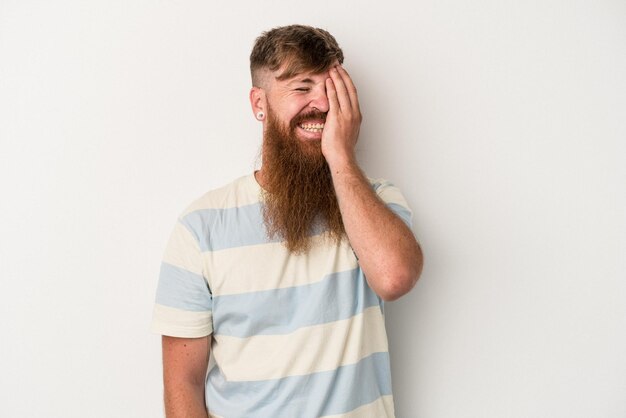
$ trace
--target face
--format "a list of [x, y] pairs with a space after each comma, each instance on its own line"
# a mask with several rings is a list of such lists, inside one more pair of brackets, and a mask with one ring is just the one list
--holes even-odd
[[311, 234], [316, 225], [325, 225], [329, 237], [338, 242], [344, 236], [344, 228], [329, 169], [321, 150], [322, 130], [328, 108], [325, 86], [327, 73], [317, 74], [306, 73], [287, 80], [273, 80], [267, 83], [265, 109], [267, 116], [264, 121], [263, 158], [262, 168], [263, 188], [267, 191], [264, 196], [263, 214], [269, 237], [281, 237], [290, 251], [297, 253], [305, 252], [311, 243]]
[[289, 131], [291, 136], [306, 143], [314, 143], [319, 146], [326, 117], [329, 107], [326, 91], [325, 82], [329, 76], [328, 72], [318, 73], [303, 73], [285, 80], [276, 80], [276, 76], [280, 74], [280, 70], [271, 75], [268, 85], [267, 93], [268, 115], [271, 111], [272, 116], [280, 127]]

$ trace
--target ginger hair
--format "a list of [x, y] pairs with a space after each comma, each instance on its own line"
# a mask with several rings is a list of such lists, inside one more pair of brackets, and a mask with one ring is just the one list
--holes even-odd
[[329, 69], [334, 62], [343, 63], [343, 52], [334, 37], [326, 30], [303, 25], [292, 25], [288, 26], [277, 27], [263, 33], [256, 40], [250, 56], [250, 67], [253, 87], [263, 87], [263, 71], [268, 70], [273, 72], [283, 68], [282, 72], [276, 78], [280, 80], [287, 79], [306, 71], [320, 73]]

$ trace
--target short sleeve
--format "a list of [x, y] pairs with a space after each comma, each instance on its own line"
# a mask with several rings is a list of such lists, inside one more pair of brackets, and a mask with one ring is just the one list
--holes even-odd
[[390, 182], [384, 179], [369, 179], [375, 192], [387, 206], [395, 214], [411, 229], [412, 217], [412, 213], [404, 197], [398, 188]]
[[188, 228], [179, 220], [171, 233], [161, 265], [151, 326], [151, 330], [156, 333], [169, 336], [191, 338], [207, 336], [213, 332], [212, 317], [212, 295], [207, 281], [203, 274], [202, 254], [197, 239]]

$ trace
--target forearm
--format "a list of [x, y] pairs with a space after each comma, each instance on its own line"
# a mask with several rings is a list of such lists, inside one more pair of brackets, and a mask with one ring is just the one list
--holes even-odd
[[359, 168], [354, 159], [347, 159], [340, 162], [334, 161], [331, 167], [334, 185], [347, 235], [371, 288], [384, 300], [394, 300], [406, 293], [414, 286], [421, 272], [422, 266], [422, 255], [421, 250], [413, 234], [400, 218], [395, 215], [375, 193], [370, 183]]
[[367, 179], [360, 170], [356, 162], [354, 150], [358, 138], [361, 116], [356, 89], [345, 69], [338, 65], [329, 71], [330, 78], [325, 81], [329, 103], [329, 111], [324, 127], [322, 139], [322, 150], [331, 171], [334, 186], [347, 236], [371, 288], [384, 300], [394, 300], [406, 293], [413, 287], [421, 272], [422, 266], [422, 255], [418, 244], [409, 228], [378, 198]]
[[207, 410], [205, 402], [205, 380], [211, 342], [211, 337], [193, 338], [182, 338], [162, 336], [163, 352], [163, 376], [165, 409], [167, 418], [207, 418]]
[[164, 395], [166, 418], [208, 418], [205, 402], [205, 390], [204, 383], [199, 384], [190, 382], [178, 381], [180, 382], [171, 382], [166, 385]]

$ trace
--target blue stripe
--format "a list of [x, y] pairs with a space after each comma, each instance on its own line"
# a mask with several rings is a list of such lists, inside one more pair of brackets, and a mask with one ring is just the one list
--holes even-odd
[[[192, 212], [182, 218], [181, 222], [197, 240], [201, 251], [216, 251], [231, 248], [283, 241], [278, 237], [269, 239], [263, 218], [261, 202], [249, 205], [222, 209], [204, 209]], [[323, 233], [326, 227], [320, 222], [314, 222], [311, 228], [311, 236]]]
[[326, 323], [349, 318], [372, 306], [380, 305], [381, 301], [374, 291], [370, 288], [360, 268], [331, 274], [319, 282], [313, 284], [233, 295], [215, 296], [213, 300], [213, 318], [215, 335], [226, 335], [244, 338], [255, 335], [281, 335], [290, 333], [302, 327]]
[[391, 210], [410, 228], [411, 228], [411, 212], [406, 208], [405, 207], [395, 203], [387, 203], [387, 207]]
[[190, 311], [210, 311], [212, 304], [211, 295], [207, 283], [202, 276], [170, 264], [163, 262], [161, 267], [157, 290], [156, 301], [158, 304], [183, 310]]
[[181, 221], [191, 232], [199, 243], [200, 251], [213, 251], [236, 247], [261, 244], [269, 242], [263, 219], [261, 204], [257, 203], [238, 207], [219, 209], [203, 209], [192, 212], [183, 217]]
[[[230, 418], [315, 418], [320, 416], [346, 413], [366, 404], [370, 403], [382, 396], [391, 394], [391, 380], [389, 370], [389, 357], [387, 352], [380, 352], [371, 355], [354, 364], [340, 367], [335, 370], [315, 373], [302, 376], [294, 376], [277, 379], [259, 381], [227, 382], [217, 366], [213, 367], [207, 376], [206, 401], [211, 413]], [[312, 344], [323, 344], [323, 342], [312, 342]]]
[[[259, 201], [253, 204], [236, 207], [198, 210], [185, 215], [180, 222], [185, 225], [198, 242], [201, 251], [213, 251], [237, 247], [255, 245], [271, 242], [279, 242], [280, 239], [268, 239], [267, 232], [263, 218], [262, 205]], [[410, 226], [410, 213], [406, 208], [390, 202], [389, 207], [402, 218], [405, 223]], [[383, 187], [396, 187], [388, 182], [371, 184], [376, 193]], [[312, 235], [320, 234], [322, 230], [319, 224], [313, 226]]]

